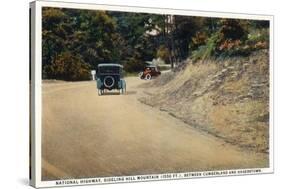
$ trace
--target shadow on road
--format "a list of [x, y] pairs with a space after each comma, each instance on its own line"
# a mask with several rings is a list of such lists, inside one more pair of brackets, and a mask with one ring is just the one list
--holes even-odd
[[127, 90], [126, 95], [130, 95], [137, 94], [137, 91], [128, 91]]
[[105, 92], [105, 93], [100, 96], [116, 95], [120, 95], [120, 93], [118, 92]]
[[[123, 95], [118, 92], [105, 92], [105, 93], [100, 96], [104, 96], [117, 95]], [[132, 95], [137, 94], [137, 91], [127, 91], [125, 95]]]

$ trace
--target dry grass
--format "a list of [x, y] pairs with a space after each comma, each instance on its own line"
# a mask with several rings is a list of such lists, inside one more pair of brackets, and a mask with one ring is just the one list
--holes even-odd
[[163, 76], [159, 77], [149, 88], [149, 95], [143, 97], [141, 101], [147, 104], [158, 107], [161, 109], [169, 112], [176, 117], [200, 129], [223, 139], [228, 142], [249, 150], [260, 152], [268, 152], [269, 111], [268, 107], [269, 101], [269, 71], [268, 52], [262, 51], [253, 54], [250, 57], [230, 59], [219, 62], [212, 60], [187, 65], [185, 69], [179, 72], [164, 84], [158, 85]]
[[212, 110], [208, 115], [214, 130], [214, 131], [228, 140], [228, 142], [239, 145], [239, 146], [248, 148], [252, 150], [256, 150], [262, 152], [266, 152], [268, 149], [268, 122], [265, 120], [261, 120], [260, 118], [267, 114], [265, 113], [268, 111], [267, 108], [263, 102], [253, 101], [248, 102], [214, 106]]

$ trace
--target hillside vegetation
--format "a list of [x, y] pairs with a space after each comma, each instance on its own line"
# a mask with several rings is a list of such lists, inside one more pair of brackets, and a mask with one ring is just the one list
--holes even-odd
[[169, 64], [173, 68], [188, 58], [195, 60], [203, 60], [207, 58], [214, 57], [248, 56], [253, 51], [260, 49], [267, 49], [269, 36], [269, 22], [265, 20], [258, 20], [236, 19], [188, 16], [122, 12], [57, 8], [44, 7], [42, 10], [42, 79], [54, 79], [70, 81], [91, 80], [91, 70], [97, 70], [97, 64], [115, 62], [123, 65], [127, 74], [136, 73], [142, 71], [147, 61], [151, 61], [154, 59], [161, 59], [164, 63]]
[[222, 139], [229, 143], [237, 145], [245, 149], [267, 153], [269, 144], [269, 71], [269, 51], [264, 49], [252, 52], [249, 56], [238, 56], [218, 59], [210, 58], [203, 60], [194, 60], [188, 59], [182, 67], [172, 72], [165, 74], [148, 84], [140, 86], [145, 88], [145, 95], [139, 99], [141, 102], [168, 112], [173, 116], [182, 120], [192, 126]]

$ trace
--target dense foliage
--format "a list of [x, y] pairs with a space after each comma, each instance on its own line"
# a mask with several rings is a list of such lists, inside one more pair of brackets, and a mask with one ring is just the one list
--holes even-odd
[[78, 56], [74, 56], [69, 52], [64, 52], [60, 54], [59, 54], [53, 63], [44, 67], [44, 70], [43, 75], [51, 79], [57, 79], [70, 81], [89, 80], [87, 79], [91, 78], [90, 65], [84, 62], [83, 59]]
[[124, 65], [124, 69], [128, 72], [136, 72], [142, 69], [146, 61], [150, 61], [155, 58], [161, 58], [164, 62], [173, 66], [175, 62], [180, 62], [190, 56], [194, 59], [204, 59], [213, 56], [227, 56], [246, 55], [254, 50], [262, 48], [268, 48], [269, 32], [269, 22], [263, 21], [193, 17], [187, 16], [157, 15], [141, 13], [132, 13], [100, 11], [72, 9], [43, 8], [42, 34], [43, 46], [43, 79], [57, 79], [74, 81], [91, 79], [90, 71], [96, 68], [99, 63], [112, 62], [117, 62]]
[[203, 40], [198, 39], [200, 36], [195, 35], [194, 40], [195, 42], [200, 41], [200, 45], [194, 50], [191, 56], [194, 60], [200, 59], [202, 60], [206, 58], [213, 57], [219, 57], [242, 56], [247, 56], [253, 51], [260, 49], [267, 49], [269, 46], [269, 22], [267, 21], [241, 20], [235, 19], [214, 19], [216, 24], [211, 32], [211, 30], [205, 33]]

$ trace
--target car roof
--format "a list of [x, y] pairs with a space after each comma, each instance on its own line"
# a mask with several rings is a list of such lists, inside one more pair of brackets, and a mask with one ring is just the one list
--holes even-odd
[[123, 66], [119, 64], [115, 63], [102, 63], [97, 65], [99, 66], [97, 67], [109, 66], [113, 66], [123, 68]]

